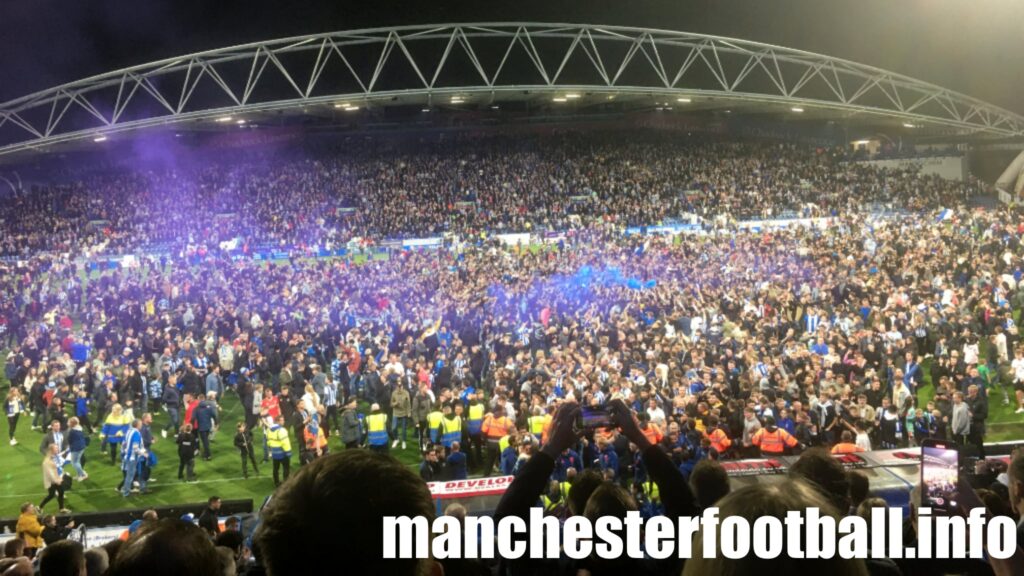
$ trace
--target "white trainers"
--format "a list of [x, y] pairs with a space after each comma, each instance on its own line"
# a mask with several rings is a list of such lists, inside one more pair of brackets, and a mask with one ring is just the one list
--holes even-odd
[[401, 446], [404, 451], [406, 448], [406, 442], [404, 441], [402, 441]]
[[399, 443], [399, 440], [395, 439], [397, 440], [394, 440], [391, 446], [393, 449], [397, 447]]
[[11, 446], [15, 446], [18, 444], [17, 440], [12, 438], [9, 443]]
[[168, 438], [167, 437], [167, 430], [165, 429], [161, 431], [161, 434], [164, 439]]
[[[1024, 407], [1020, 407], [1022, 408], [1018, 408], [1015, 412], [1017, 414], [1024, 414]], [[13, 440], [12, 443], [14, 442]]]

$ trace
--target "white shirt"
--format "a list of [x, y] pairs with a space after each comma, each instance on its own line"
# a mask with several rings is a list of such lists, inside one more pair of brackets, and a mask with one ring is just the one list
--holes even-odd
[[646, 409], [649, 415], [652, 423], [656, 424], [660, 427], [664, 426], [666, 419], [665, 413], [660, 407]]
[[390, 370], [401, 378], [405, 376], [405, 369], [404, 365], [400, 362], [389, 362], [384, 366], [384, 371]]
[[963, 349], [964, 359], [965, 363], [969, 365], [978, 363], [979, 348], [978, 344], [965, 344]]
[[704, 321], [702, 316], [696, 316], [691, 319], [691, 334], [695, 333], [699, 329], [703, 333], [704, 325]]
[[1001, 362], [1008, 362], [1008, 355], [1006, 337], [1004, 333], [999, 333], [995, 335], [995, 344], [997, 348], [999, 360]]
[[870, 439], [866, 432], [859, 432], [856, 437], [856, 441], [855, 442], [857, 446], [862, 448], [866, 451], [872, 451]]
[[1024, 383], [1024, 358], [1016, 358], [1012, 361], [1011, 365], [1014, 371], [1015, 377], [1015, 382]]

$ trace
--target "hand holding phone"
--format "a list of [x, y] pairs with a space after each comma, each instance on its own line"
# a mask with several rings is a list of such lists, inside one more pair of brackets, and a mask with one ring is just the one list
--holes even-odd
[[578, 428], [582, 430], [592, 430], [599, 428], [612, 427], [614, 419], [608, 408], [604, 406], [582, 406], [580, 410], [578, 421]]
[[956, 443], [928, 438], [922, 442], [921, 459], [921, 473], [922, 499], [921, 506], [931, 508], [934, 514], [955, 514], [959, 512], [958, 492], [959, 476], [959, 451]]

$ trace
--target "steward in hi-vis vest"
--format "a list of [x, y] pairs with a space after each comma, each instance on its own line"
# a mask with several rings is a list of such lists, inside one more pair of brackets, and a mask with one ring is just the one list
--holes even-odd
[[379, 405], [375, 403], [371, 407], [371, 413], [365, 417], [367, 432], [367, 443], [370, 449], [376, 451], [386, 453], [388, 452], [388, 443], [389, 437], [387, 425], [387, 415], [382, 412]]

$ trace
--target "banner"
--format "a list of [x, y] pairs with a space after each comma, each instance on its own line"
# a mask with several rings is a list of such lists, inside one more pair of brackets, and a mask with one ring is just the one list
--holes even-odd
[[443, 238], [439, 237], [432, 238], [406, 239], [402, 241], [402, 248], [421, 248], [440, 247], [443, 242]]
[[449, 498], [490, 495], [504, 493], [513, 480], [515, 476], [494, 477], [453, 481], [431, 482], [427, 484], [433, 498]]
[[499, 234], [494, 237], [504, 244], [513, 246], [518, 245], [528, 245], [531, 241], [531, 234], [527, 233], [514, 233], [510, 234]]
[[723, 461], [720, 463], [730, 477], [758, 476], [759, 475], [779, 475], [788, 473], [788, 467], [781, 460], [771, 458], [767, 459], [753, 459], [733, 461]]

